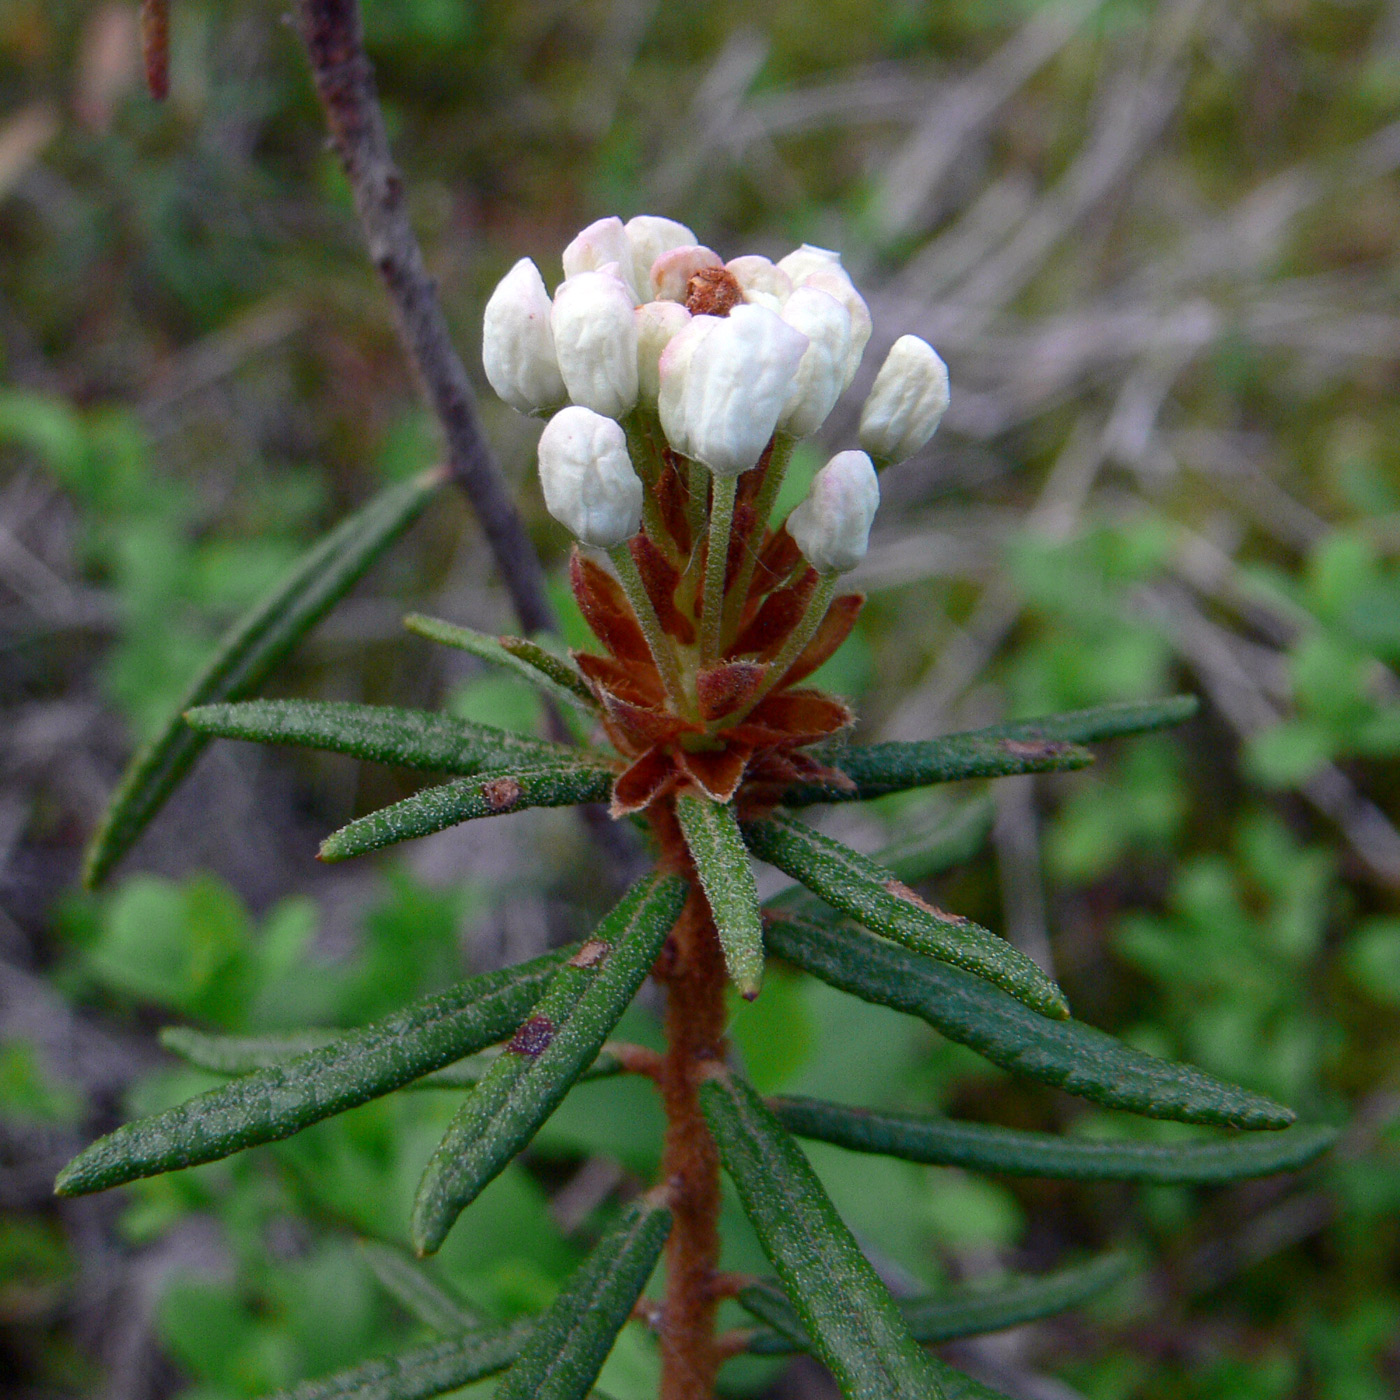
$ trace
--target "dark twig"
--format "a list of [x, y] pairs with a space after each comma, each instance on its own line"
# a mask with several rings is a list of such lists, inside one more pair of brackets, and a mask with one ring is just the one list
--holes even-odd
[[402, 177], [393, 163], [371, 66], [364, 49], [358, 0], [299, 0], [299, 26], [333, 140], [350, 183], [372, 261], [383, 279], [396, 313], [400, 335], [445, 433], [450, 468], [473, 508], [505, 582], [522, 628], [528, 633], [555, 627], [553, 612], [545, 594], [543, 570], [481, 430], [468, 377], [451, 339], [443, 310], [408, 217]]

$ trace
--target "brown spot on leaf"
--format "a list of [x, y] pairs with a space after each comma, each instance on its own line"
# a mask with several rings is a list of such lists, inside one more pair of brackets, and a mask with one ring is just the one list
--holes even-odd
[[547, 1016], [533, 1016], [519, 1026], [507, 1048], [508, 1052], [518, 1054], [532, 1059], [537, 1057], [547, 1049], [553, 1038], [555, 1027]]
[[1032, 761], [1050, 759], [1068, 752], [1073, 746], [1065, 742], [1044, 740], [1021, 740], [1005, 739], [1000, 742], [1000, 747], [1006, 752], [1016, 757]]
[[943, 922], [958, 926], [965, 926], [972, 923], [966, 916], [951, 914], [936, 907], [925, 900], [909, 887], [897, 879], [893, 878], [884, 882], [883, 888], [889, 893], [933, 915]]
[[610, 946], [606, 941], [598, 939], [588, 939], [568, 961], [569, 966], [584, 968], [591, 968], [596, 966], [606, 957], [610, 950]]
[[480, 793], [492, 812], [497, 813], [509, 810], [518, 802], [522, 791], [520, 783], [512, 777], [503, 776], [486, 781], [480, 785]]

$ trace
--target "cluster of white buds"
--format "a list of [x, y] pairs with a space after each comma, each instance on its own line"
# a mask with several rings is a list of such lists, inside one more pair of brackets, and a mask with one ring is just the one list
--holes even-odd
[[[664, 464], [657, 453], [663, 441], [684, 473], [691, 503], [709, 494], [705, 584], [696, 608], [702, 654], [721, 646], [721, 611], [730, 629], [753, 569], [742, 566], [738, 598], [726, 597], [725, 563], [739, 476], [766, 460], [767, 474], [756, 503], [763, 528], [794, 443], [818, 431], [856, 374], [872, 329], [870, 312], [834, 252], [805, 244], [777, 262], [750, 254], [726, 262], [679, 222], [643, 215], [626, 222], [608, 217], [585, 228], [562, 253], [564, 277], [551, 298], [536, 265], [524, 258], [501, 281], [486, 307], [483, 358], [487, 378], [501, 397], [518, 411], [550, 417], [538, 449], [546, 506], [581, 542], [610, 551], [622, 572], [626, 543], [656, 506], [648, 494]], [[948, 402], [947, 368], [928, 344], [908, 334], [896, 341], [875, 380], [860, 420], [861, 451], [840, 452], [817, 474], [808, 497], [787, 519], [788, 533], [816, 572], [830, 579], [861, 562], [880, 495], [876, 470], [908, 457], [929, 441]]]

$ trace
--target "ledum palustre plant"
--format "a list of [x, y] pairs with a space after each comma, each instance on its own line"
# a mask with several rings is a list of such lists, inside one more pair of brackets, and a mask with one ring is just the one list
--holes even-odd
[[[1173, 724], [1192, 713], [1190, 698], [1072, 713], [914, 742], [852, 744], [850, 707], [805, 683], [848, 635], [863, 601], [839, 582], [862, 558], [879, 498], [879, 470], [924, 446], [948, 402], [947, 371], [931, 347], [907, 335], [891, 349], [860, 414], [860, 449], [835, 454], [784, 522], [770, 517], [796, 443], [817, 431], [853, 378], [871, 328], [868, 310], [833, 252], [805, 246], [776, 263], [750, 255], [724, 262], [679, 223], [646, 216], [591, 224], [563, 252], [564, 279], [551, 297], [534, 263], [520, 261], [486, 306], [483, 363], [492, 386], [514, 409], [546, 418], [538, 453], [545, 505], [578, 541], [569, 565], [573, 593], [599, 647], [567, 655], [541, 638], [487, 637], [443, 620], [409, 618], [413, 631], [512, 669], [580, 717], [578, 745], [525, 736], [440, 714], [352, 704], [262, 700], [199, 704], [136, 765], [95, 848], [94, 867], [110, 865], [177, 777], [192, 745], [212, 736], [307, 746], [452, 776], [328, 836], [320, 857], [338, 861], [464, 822], [531, 807], [599, 803], [643, 831], [653, 865], [582, 942], [466, 981], [357, 1031], [254, 1041], [169, 1031], [168, 1045], [230, 1080], [174, 1109], [125, 1125], [80, 1153], [58, 1179], [62, 1194], [92, 1192], [271, 1142], [376, 1097], [428, 1082], [462, 1093], [461, 1105], [422, 1175], [409, 1229], [417, 1253], [429, 1256], [582, 1078], [629, 1073], [654, 1082], [668, 1121], [659, 1178], [630, 1199], [549, 1309], [534, 1321], [460, 1329], [429, 1308], [441, 1340], [296, 1388], [297, 1400], [419, 1400], [498, 1372], [502, 1400], [588, 1396], [621, 1327], [652, 1327], [661, 1347], [663, 1400], [710, 1397], [730, 1357], [809, 1351], [859, 1400], [992, 1394], [930, 1355], [924, 1344], [993, 1330], [1076, 1305], [1123, 1273], [1117, 1254], [1044, 1277], [896, 1300], [833, 1207], [797, 1139], [973, 1170], [1086, 1180], [1211, 1183], [1299, 1167], [1329, 1145], [1329, 1128], [1293, 1125], [1290, 1109], [1189, 1067], [1164, 1061], [1072, 1019], [1064, 994], [1036, 964], [991, 931], [928, 903], [907, 885], [938, 862], [927, 849], [871, 859], [820, 833], [801, 811], [962, 779], [1073, 769], [1091, 761], [1085, 743]], [[917, 1017], [1012, 1073], [1130, 1113], [1239, 1131], [1173, 1146], [1094, 1141], [756, 1093], [731, 1061], [726, 1041], [726, 987], [760, 998], [766, 959], [777, 958], [849, 994]], [[194, 698], [241, 694], [423, 507], [440, 475], [395, 488], [340, 527], [230, 640]], [[766, 1279], [720, 1272], [721, 1171], [730, 1176], [774, 1273]], [[664, 1052], [609, 1039], [648, 976], [664, 991]], [[753, 859], [790, 875], [795, 886], [762, 907]], [[751, 1320], [721, 1332], [716, 1315], [732, 1298]], [[664, 1254], [659, 1294], [642, 1294]]]

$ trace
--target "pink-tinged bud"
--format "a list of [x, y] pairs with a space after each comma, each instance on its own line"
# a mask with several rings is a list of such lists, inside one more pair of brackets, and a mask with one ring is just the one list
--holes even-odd
[[625, 230], [632, 256], [632, 284], [641, 299], [651, 296], [650, 276], [652, 267], [658, 257], [676, 248], [696, 246], [697, 240], [693, 231], [679, 222], [659, 216], [640, 215], [628, 220]]
[[521, 413], [550, 412], [568, 399], [560, 372], [551, 327], [551, 303], [539, 270], [529, 258], [518, 261], [493, 292], [484, 311], [482, 358], [487, 380], [502, 400]]
[[880, 494], [877, 476], [870, 458], [863, 452], [851, 450], [837, 454], [815, 475], [808, 495], [789, 515], [785, 527], [807, 561], [821, 574], [845, 573], [857, 566], [867, 553], [869, 532], [878, 507]]
[[653, 262], [649, 275], [652, 299], [686, 302], [691, 278], [703, 267], [722, 267], [723, 263], [717, 254], [704, 246], [693, 245], [674, 248], [662, 254]]
[[821, 267], [805, 276], [799, 285], [823, 291], [836, 298], [845, 308], [851, 320], [851, 338], [843, 373], [843, 388], [848, 387], [853, 380], [872, 330], [872, 318], [864, 300], [856, 290], [848, 275], [838, 266]]
[[696, 346], [685, 371], [684, 418], [692, 450], [690, 454], [720, 477], [735, 477], [755, 465], [773, 433], [808, 343], [807, 337], [765, 307], [739, 304]]
[[624, 430], [613, 420], [580, 406], [565, 407], [545, 426], [538, 445], [539, 470], [546, 506], [550, 514], [583, 543], [607, 550], [630, 539], [640, 529], [643, 487], [628, 454]]
[[656, 406], [660, 391], [660, 358], [669, 344], [691, 321], [691, 315], [683, 305], [669, 301], [652, 301], [638, 307], [634, 313], [637, 330], [637, 355], [639, 390], [639, 401], [651, 406]]
[[612, 418], [621, 418], [636, 404], [638, 393], [637, 334], [632, 296], [620, 278], [605, 271], [587, 271], [568, 277], [555, 293], [551, 322], [560, 373], [572, 402]]
[[658, 413], [663, 431], [671, 447], [684, 456], [694, 456], [694, 446], [686, 413], [686, 388], [690, 363], [698, 347], [721, 323], [721, 318], [705, 315], [693, 316], [669, 342], [661, 353], [658, 364]]
[[845, 308], [832, 295], [808, 285], [795, 289], [783, 307], [782, 318], [808, 338], [809, 344], [801, 360], [778, 423], [781, 429], [795, 437], [805, 437], [816, 431], [826, 419], [844, 387], [844, 376], [851, 338], [851, 319]]
[[[735, 278], [749, 300], [756, 301], [760, 298], [773, 298], [780, 306], [793, 291], [793, 283], [788, 274], [767, 258], [757, 255], [745, 255], [734, 259], [726, 264], [727, 269]], [[765, 300], [759, 304], [770, 304]]]
[[859, 439], [863, 447], [874, 457], [886, 463], [900, 462], [919, 450], [931, 438], [950, 401], [949, 380], [946, 365], [928, 343], [910, 334], [897, 339], [876, 377], [860, 416]]
[[639, 289], [634, 279], [632, 247], [623, 224], [617, 217], [608, 217], [597, 221], [582, 230], [564, 250], [562, 260], [566, 280], [582, 272], [597, 271], [609, 263], [618, 263], [618, 274], [633, 296], [634, 303], [641, 298], [636, 295]]
[[788, 254], [775, 265], [791, 279], [794, 287], [799, 286], [814, 272], [834, 269], [843, 272], [839, 252], [804, 243], [799, 248]]

